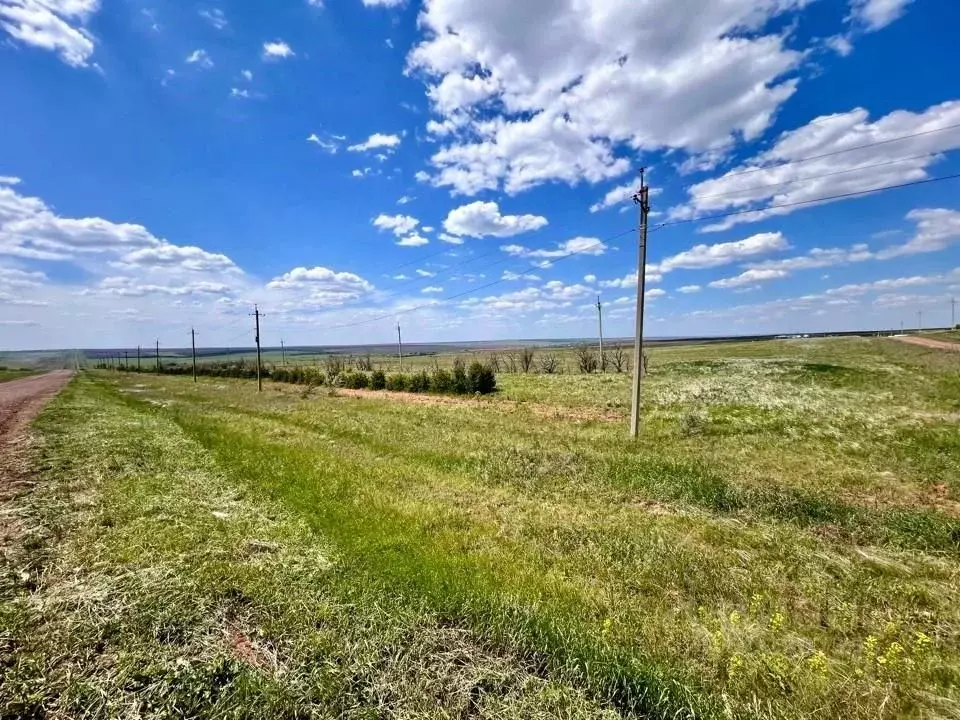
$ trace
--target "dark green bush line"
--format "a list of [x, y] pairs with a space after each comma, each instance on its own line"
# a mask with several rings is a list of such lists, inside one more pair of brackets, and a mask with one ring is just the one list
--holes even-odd
[[[451, 370], [437, 367], [431, 372], [424, 370], [414, 373], [397, 373], [386, 375], [381, 369], [371, 372], [346, 370], [329, 375], [318, 369], [310, 367], [263, 366], [262, 371], [263, 378], [281, 382], [311, 386], [322, 386], [418, 393], [432, 393], [450, 395], [485, 395], [497, 391], [496, 375], [490, 366], [476, 361], [467, 366], [458, 359]], [[240, 362], [232, 363], [218, 363], [197, 365], [197, 375], [249, 379], [257, 378], [256, 365]], [[193, 375], [192, 365], [161, 366], [160, 373], [170, 375]], [[137, 372], [134, 368], [119, 365], [118, 370]], [[140, 371], [155, 374], [156, 368]]]

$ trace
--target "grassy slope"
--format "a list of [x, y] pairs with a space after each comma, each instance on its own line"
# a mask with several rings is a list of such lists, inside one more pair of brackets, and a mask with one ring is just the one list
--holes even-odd
[[[55, 495], [28, 501], [37, 525], [69, 528], [58, 551], [36, 541], [28, 560], [46, 563], [42, 574], [10, 581], [2, 635], [19, 661], [2, 681], [1, 701], [77, 703], [90, 693], [113, 703], [193, 703], [211, 713], [255, 701], [270, 716], [317, 704], [330, 714], [451, 715], [472, 707], [479, 715], [584, 717], [601, 712], [595, 702], [620, 712], [807, 716], [919, 715], [921, 708], [956, 708], [958, 592], [956, 411], [960, 405], [956, 360], [891, 342], [858, 340], [671, 349], [655, 354], [640, 446], [624, 441], [622, 424], [562, 419], [564, 413], [620, 412], [625, 378], [505, 377], [505, 399], [461, 406], [359, 401], [274, 387], [258, 398], [249, 383], [184, 381], [176, 378], [83, 378], [43, 419]], [[49, 659], [71, 626], [77, 633], [64, 665], [50, 667]], [[210, 683], [218, 688], [214, 702], [197, 694]], [[23, 583], [41, 585], [30, 601], [23, 596]], [[85, 503], [61, 502], [70, 487]]]
[[2, 369], [0, 372], [0, 382], [3, 382], [27, 377], [36, 373], [37, 371], [32, 370], [10, 369]]

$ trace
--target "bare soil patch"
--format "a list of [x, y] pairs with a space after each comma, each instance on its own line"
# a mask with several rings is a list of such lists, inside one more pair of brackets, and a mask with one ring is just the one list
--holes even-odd
[[7, 502], [16, 494], [17, 488], [23, 485], [28, 474], [24, 449], [28, 438], [26, 431], [31, 420], [38, 414], [45, 404], [63, 388], [73, 375], [68, 371], [57, 371], [51, 373], [0, 383], [0, 552], [17, 532], [16, 517], [8, 512]]
[[894, 338], [902, 342], [929, 348], [956, 352], [960, 352], [960, 343], [954, 343], [916, 336], [902, 336]]

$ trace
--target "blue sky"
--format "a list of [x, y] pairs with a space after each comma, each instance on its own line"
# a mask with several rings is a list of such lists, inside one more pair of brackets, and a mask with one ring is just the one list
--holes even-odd
[[960, 174], [960, 53], [952, 30], [960, 21], [960, 6], [946, 0], [598, 0], [275, 0], [269, 3], [211, 0], [0, 0], [0, 348], [185, 345], [193, 325], [203, 345], [249, 345], [252, 304], [265, 311], [263, 339], [269, 345], [391, 341], [399, 320], [409, 341], [587, 336], [594, 333], [596, 295], [603, 297], [607, 334], [630, 335], [633, 323], [637, 212], [629, 200], [640, 165], [649, 167], [653, 212], [647, 271], [648, 335], [726, 334], [915, 326], [947, 325], [952, 295], [960, 295], [960, 179], [928, 182], [871, 194], [864, 192]]

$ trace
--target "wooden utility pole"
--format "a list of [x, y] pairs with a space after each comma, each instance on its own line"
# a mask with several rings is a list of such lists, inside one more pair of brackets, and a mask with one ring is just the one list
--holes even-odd
[[128, 358], [128, 352], [124, 350], [124, 372], [128, 371], [128, 367], [129, 363]]
[[918, 310], [917, 314], [918, 318], [918, 333], [922, 333], [923, 330], [922, 319], [923, 312]]
[[158, 375], [161, 371], [161, 367], [159, 349], [159, 339], [156, 342], [156, 371]]
[[257, 349], [257, 370], [258, 392], [262, 392], [262, 381], [261, 358], [260, 331], [260, 313], [256, 304], [254, 313], [255, 321], [255, 338]]
[[191, 339], [192, 355], [193, 375], [193, 379], [196, 384], [197, 381], [197, 366], [196, 357], [195, 334], [195, 329], [191, 327]]
[[631, 434], [633, 438], [637, 438], [639, 433], [639, 424], [641, 389], [641, 383], [643, 371], [643, 335], [645, 295], [645, 270], [647, 250], [648, 219], [650, 207], [649, 202], [649, 190], [645, 182], [645, 168], [641, 168], [640, 173], [641, 188], [634, 196], [634, 202], [639, 206], [640, 222], [638, 229], [639, 239], [639, 256], [637, 274], [636, 320], [634, 356], [632, 405], [631, 418]]
[[282, 358], [282, 363], [284, 366], [286, 365], [285, 352], [284, 340], [282, 338], [280, 341], [281, 346]]
[[957, 302], [955, 298], [951, 298], [951, 329], [954, 329], [956, 326], [956, 318], [955, 314], [956, 306]]
[[138, 345], [137, 350], [137, 372], [139, 373], [141, 370], [141, 346]]
[[599, 328], [599, 340], [600, 366], [601, 372], [605, 372], [606, 367], [603, 343], [602, 307], [599, 294], [597, 297], [598, 322]]
[[400, 367], [400, 372], [404, 371], [403, 370], [403, 351], [402, 344], [401, 327], [399, 322], [397, 326], [398, 338], [398, 351]]

